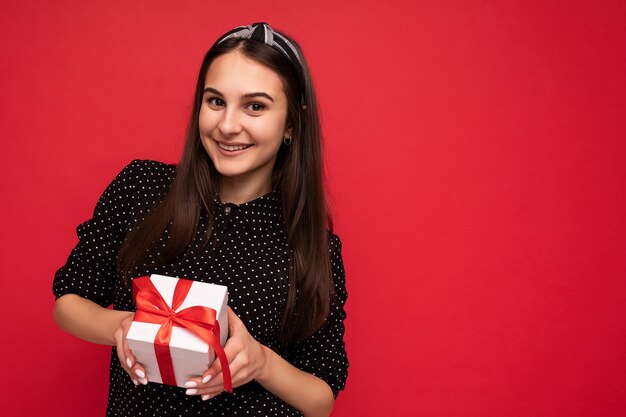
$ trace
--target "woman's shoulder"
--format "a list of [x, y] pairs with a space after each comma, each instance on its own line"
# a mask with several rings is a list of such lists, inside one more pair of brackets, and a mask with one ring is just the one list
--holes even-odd
[[146, 160], [134, 159], [118, 174], [138, 180], [165, 179], [173, 179], [176, 169], [176, 165], [153, 160]]
[[328, 230], [328, 238], [327, 236], [329, 251], [332, 253], [341, 252], [342, 244], [342, 242], [340, 238], [334, 231]]
[[131, 162], [122, 169], [120, 173], [116, 176], [111, 185], [117, 188], [130, 188], [138, 191], [165, 188], [169, 187], [174, 178], [176, 171], [176, 165], [168, 164], [159, 161], [149, 160], [142, 160], [136, 159]]
[[153, 160], [142, 160], [136, 159], [131, 162], [120, 171], [109, 185], [102, 195], [99, 201], [99, 205], [104, 205], [111, 204], [117, 206], [122, 206], [130, 204], [130, 202], [152, 204], [168, 189], [172, 182], [176, 171], [176, 166]]

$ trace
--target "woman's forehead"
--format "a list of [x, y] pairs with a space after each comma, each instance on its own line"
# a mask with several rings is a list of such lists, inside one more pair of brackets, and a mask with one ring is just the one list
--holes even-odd
[[267, 66], [255, 60], [244, 55], [240, 52], [235, 50], [219, 56], [212, 62], [207, 71], [205, 79], [205, 88], [210, 87], [218, 90], [224, 94], [246, 94], [252, 91], [262, 91], [274, 96], [284, 94], [282, 80], [276, 72]]

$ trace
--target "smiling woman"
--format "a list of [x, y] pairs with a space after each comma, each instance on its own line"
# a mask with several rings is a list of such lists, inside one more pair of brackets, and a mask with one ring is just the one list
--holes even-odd
[[[343, 341], [346, 293], [340, 239], [334, 234], [327, 210], [323, 181], [321, 141], [316, 99], [307, 65], [296, 42], [264, 23], [234, 28], [219, 39], [206, 54], [200, 70], [183, 154], [177, 167], [153, 161], [134, 161], [119, 174], [100, 198], [92, 219], [78, 226], [79, 242], [54, 278], [55, 320], [67, 331], [87, 341], [112, 345], [108, 415], [236, 415], [327, 416], [337, 395], [345, 386], [348, 363]], [[219, 361], [185, 383], [186, 389], [149, 382], [143, 366], [137, 362], [125, 340], [136, 309], [130, 287], [134, 278], [155, 273], [224, 285], [229, 289], [229, 338], [224, 346], [235, 394], [223, 394], [224, 381]]]
[[287, 122], [287, 100], [280, 77], [268, 67], [244, 56], [241, 52], [234, 50], [215, 59], [206, 74], [204, 98], [199, 117], [199, 129], [203, 145], [216, 169], [223, 176], [221, 187], [222, 197], [235, 203], [242, 203], [256, 196], [265, 194], [271, 191], [272, 170], [280, 147], [284, 137], [291, 137], [291, 127]]

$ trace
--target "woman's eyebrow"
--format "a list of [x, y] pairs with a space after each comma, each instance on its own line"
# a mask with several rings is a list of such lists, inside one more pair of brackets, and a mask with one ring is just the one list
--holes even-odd
[[252, 93], [248, 93], [243, 95], [242, 98], [249, 98], [260, 97], [264, 97], [268, 99], [273, 102], [274, 102], [274, 100], [269, 94], [262, 92], [254, 92]]
[[[242, 94], [242, 98], [249, 99], [249, 98], [262, 97], [266, 98], [274, 103], [274, 99], [268, 94], [264, 92], [253, 92], [251, 93], [247, 93], [243, 95]], [[225, 95], [218, 90], [212, 87], [205, 87], [202, 94], [211, 93], [221, 97], [225, 97], [223, 96]]]
[[207, 93], [211, 93], [217, 95], [221, 97], [224, 97], [224, 95], [218, 90], [214, 88], [210, 87], [206, 87], [203, 91], [203, 95]]

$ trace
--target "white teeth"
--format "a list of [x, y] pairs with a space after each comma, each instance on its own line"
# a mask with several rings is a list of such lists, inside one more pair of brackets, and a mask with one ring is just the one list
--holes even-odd
[[245, 145], [229, 146], [218, 142], [218, 145], [219, 147], [228, 151], [236, 151], [245, 149], [253, 145]]

